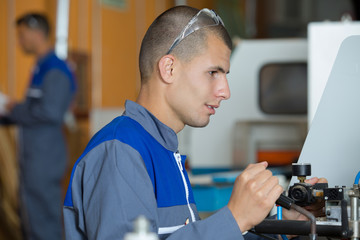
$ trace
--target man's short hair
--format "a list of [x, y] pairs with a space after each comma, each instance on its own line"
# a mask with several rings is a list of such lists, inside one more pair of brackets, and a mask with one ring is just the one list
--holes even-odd
[[[188, 23], [199, 11], [198, 9], [187, 6], [177, 6], [166, 11], [156, 18], [147, 31], [142, 42], [139, 57], [139, 65], [142, 83], [145, 83], [149, 79], [153, 72], [161, 57], [165, 55], [176, 38]], [[232, 49], [232, 41], [225, 27], [219, 24], [220, 25], [204, 27], [192, 33], [183, 39], [170, 53], [183, 61], [189, 61], [200, 53], [206, 48], [207, 36], [211, 34], [216, 36], [226, 44], [231, 51]]]
[[28, 28], [40, 30], [46, 37], [49, 37], [50, 31], [50, 27], [49, 22], [46, 16], [42, 14], [36, 13], [29, 13], [20, 17], [16, 20], [16, 24], [17, 26], [24, 25], [28, 27]]

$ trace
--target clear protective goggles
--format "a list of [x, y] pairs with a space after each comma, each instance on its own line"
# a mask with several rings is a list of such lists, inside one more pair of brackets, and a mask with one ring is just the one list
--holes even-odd
[[35, 28], [39, 28], [39, 22], [37, 18], [32, 14], [28, 14], [30, 15], [26, 15], [23, 19], [23, 22], [27, 24], [28, 27], [33, 29]]
[[168, 54], [186, 37], [192, 33], [204, 27], [221, 25], [224, 26], [224, 24], [221, 18], [215, 12], [215, 11], [205, 8], [201, 10], [188, 22], [188, 23], [179, 35], [174, 41], [170, 47], [167, 53]]

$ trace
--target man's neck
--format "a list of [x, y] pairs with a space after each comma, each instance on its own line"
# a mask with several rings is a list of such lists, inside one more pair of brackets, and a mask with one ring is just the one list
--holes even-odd
[[47, 43], [42, 44], [41, 43], [37, 49], [35, 54], [37, 59], [40, 59], [47, 55], [51, 50], [52, 49], [49, 43], [45, 42]]
[[142, 86], [138, 98], [136, 102], [141, 105], [149, 111], [159, 120], [166, 125], [172, 129], [177, 133], [181, 131], [184, 127], [184, 125], [178, 122], [177, 122], [175, 118], [171, 116], [171, 112], [172, 112], [167, 106], [166, 101], [165, 101], [160, 93], [155, 90], [157, 89], [152, 89], [148, 86], [144, 87], [145, 86]]

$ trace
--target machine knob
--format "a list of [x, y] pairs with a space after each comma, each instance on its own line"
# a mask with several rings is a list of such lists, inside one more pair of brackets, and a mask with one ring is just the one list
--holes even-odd
[[294, 176], [303, 177], [310, 176], [311, 174], [311, 164], [307, 163], [304, 164], [294, 163], [292, 165], [292, 175]]
[[306, 201], [308, 192], [306, 190], [303, 186], [299, 185], [298, 186], [294, 186], [291, 191], [290, 196], [291, 194], [291, 198], [295, 200], [295, 202], [301, 202]]

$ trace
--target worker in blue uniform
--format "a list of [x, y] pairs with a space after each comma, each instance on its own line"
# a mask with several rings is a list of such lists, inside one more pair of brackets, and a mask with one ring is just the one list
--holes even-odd
[[64, 175], [67, 162], [66, 144], [63, 133], [63, 122], [65, 114], [68, 110], [75, 92], [75, 83], [73, 74], [68, 65], [56, 56], [53, 50], [49, 39], [50, 29], [47, 18], [43, 15], [35, 13], [29, 13], [17, 19], [17, 29], [19, 44], [23, 51], [36, 57], [36, 61], [25, 98], [21, 103], [8, 99], [5, 106], [6, 111], [0, 119], [2, 123], [12, 123], [19, 126], [19, 154], [21, 215], [25, 239], [48, 240], [63, 239], [62, 217], [62, 193], [61, 182]]
[[[200, 10], [185, 6], [179, 6], [162, 13], [150, 26], [142, 42], [139, 60], [141, 79], [141, 87], [137, 102], [126, 101], [124, 114], [114, 119], [94, 136], [74, 166], [63, 208], [66, 239], [78, 240], [83, 239], [122, 239], [126, 233], [133, 230], [133, 221], [140, 215], [144, 215], [150, 222], [151, 231], [157, 233], [160, 239], [207, 239], [250, 239], [256, 236], [245, 233], [264, 219], [283, 190], [275, 176], [268, 170], [266, 162], [249, 165], [237, 179], [229, 204], [205, 220], [200, 220], [184, 164], [186, 158], [179, 153], [177, 134], [187, 125], [194, 127], [206, 127], [222, 101], [231, 97], [226, 76], [230, 68], [231, 40], [220, 17], [214, 11], [207, 9]], [[292, 213], [291, 217], [296, 218], [300, 217]]]

